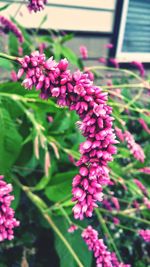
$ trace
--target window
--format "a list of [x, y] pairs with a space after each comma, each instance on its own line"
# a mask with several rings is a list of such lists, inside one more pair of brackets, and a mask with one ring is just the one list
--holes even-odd
[[111, 56], [115, 57], [121, 62], [128, 62], [136, 59], [143, 62], [150, 62], [150, 0], [126, 0], [122, 1], [118, 0], [116, 11], [114, 30], [113, 40], [114, 44], [114, 48], [111, 53]]

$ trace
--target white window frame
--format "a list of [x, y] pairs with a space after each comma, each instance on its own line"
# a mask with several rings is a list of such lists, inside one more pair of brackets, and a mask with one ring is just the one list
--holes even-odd
[[119, 62], [123, 63], [130, 62], [134, 60], [140, 61], [142, 62], [149, 63], [150, 61], [150, 53], [132, 52], [124, 52], [122, 51], [124, 35], [125, 31], [126, 22], [128, 9], [129, 3], [130, 0], [124, 0], [121, 15], [120, 25], [119, 29], [117, 41], [116, 48], [115, 58], [117, 58]]

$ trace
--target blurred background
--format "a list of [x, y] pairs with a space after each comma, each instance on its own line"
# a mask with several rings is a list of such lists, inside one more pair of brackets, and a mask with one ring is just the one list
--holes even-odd
[[[114, 127], [120, 130], [123, 135], [128, 130], [133, 137], [133, 145], [140, 150], [138, 157], [142, 156], [142, 160], [136, 158], [131, 148], [125, 140], [121, 141], [118, 145], [118, 154], [114, 156], [114, 160], [110, 165], [110, 176], [112, 184], [104, 189], [105, 197], [103, 203], [99, 203], [100, 217], [95, 212], [93, 217], [77, 223], [83, 228], [92, 223], [110, 250], [119, 254], [124, 262], [129, 263], [134, 267], [150, 267], [149, 246], [139, 235], [139, 229], [145, 229], [149, 228], [150, 193], [149, 189], [150, 167], [150, 80], [149, 73], [150, 51], [150, 0], [75, 0], [48, 0], [42, 12], [30, 13], [27, 7], [28, 0], [0, 0], [0, 15], [5, 16], [16, 24], [23, 34], [25, 41], [21, 46], [12, 32], [7, 29], [2, 30], [0, 24], [0, 42], [1, 52], [15, 56], [24, 56], [35, 50], [39, 50], [45, 53], [47, 58], [52, 56], [58, 61], [65, 56], [69, 62], [69, 68], [83, 70], [90, 65], [91, 70], [90, 74], [96, 84], [103, 87], [104, 91], [109, 93], [108, 104], [113, 107]], [[7, 181], [13, 183], [15, 199], [13, 203], [17, 218], [21, 221], [21, 225], [15, 232], [15, 239], [11, 241], [0, 244], [0, 267], [77, 267], [76, 263], [62, 242], [41, 215], [36, 207], [36, 204], [31, 202], [26, 193], [10, 178], [14, 177], [18, 179], [22, 185], [28, 186], [32, 193], [38, 196], [49, 208], [47, 214], [51, 216], [55, 224], [72, 247], [85, 267], [95, 267], [95, 262], [81, 238], [81, 229], [71, 235], [68, 231], [70, 223], [76, 223], [72, 214], [71, 190], [72, 178], [78, 173], [75, 163], [80, 157], [78, 149], [81, 142], [85, 140], [76, 124], [78, 117], [76, 113], [59, 107], [54, 99], [43, 101], [36, 90], [25, 90], [17, 78], [18, 66], [15, 62], [0, 59], [0, 66], [0, 136], [0, 172], [4, 174]], [[140, 181], [144, 187], [137, 185]], [[49, 157], [46, 163], [46, 156]]]

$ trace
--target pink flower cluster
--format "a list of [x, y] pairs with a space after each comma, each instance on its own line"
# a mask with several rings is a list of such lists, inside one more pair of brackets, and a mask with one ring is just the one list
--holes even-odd
[[111, 197], [111, 200], [114, 205], [115, 209], [119, 211], [120, 209], [120, 204], [117, 197]]
[[123, 132], [120, 128], [116, 127], [115, 126], [115, 131], [116, 135], [121, 142], [127, 141], [125, 142], [127, 142], [127, 146], [129, 149], [131, 153], [136, 159], [142, 162], [144, 162], [145, 158], [145, 155], [143, 150], [141, 146], [135, 142], [133, 135], [128, 131]]
[[145, 76], [145, 72], [144, 65], [140, 62], [136, 61], [132, 61], [131, 64], [131, 65], [135, 66], [139, 71], [142, 78], [143, 77]]
[[119, 68], [119, 63], [117, 59], [115, 58], [110, 58], [109, 61], [115, 68]]
[[45, 5], [47, 2], [47, 0], [29, 0], [29, 2], [28, 7], [29, 11], [34, 11], [35, 12], [43, 10]]
[[150, 167], [145, 167], [138, 169], [138, 171], [146, 174], [150, 174]]
[[132, 265], [122, 263], [122, 261], [120, 264], [117, 258], [115, 253], [113, 251], [111, 254], [112, 262], [112, 266], [115, 267], [129, 267]]
[[102, 57], [101, 56], [98, 60], [98, 62], [105, 64], [106, 64], [107, 61], [106, 58]]
[[106, 197], [102, 202], [103, 205], [107, 210], [112, 211], [113, 209], [120, 210], [120, 205], [118, 199], [119, 198], [112, 196], [114, 197], [112, 197], [108, 200]]
[[150, 134], [150, 129], [146, 123], [144, 119], [140, 118], [138, 120], [141, 125], [145, 131], [149, 134]]
[[145, 158], [145, 155], [143, 150], [141, 146], [135, 142], [133, 135], [128, 131], [125, 131], [124, 136], [125, 139], [127, 143], [127, 147], [128, 147], [130, 151], [136, 159], [142, 162], [144, 162]]
[[116, 127], [115, 126], [115, 131], [116, 135], [121, 142], [124, 142], [124, 134], [122, 130], [120, 128]]
[[19, 221], [17, 221], [14, 217], [14, 210], [10, 207], [11, 203], [14, 198], [14, 196], [11, 196], [10, 193], [12, 190], [12, 186], [11, 184], [7, 184], [4, 180], [3, 182], [3, 176], [0, 176], [0, 242], [6, 239], [11, 240], [15, 237], [14, 236], [13, 228], [19, 226]]
[[80, 49], [80, 53], [83, 59], [87, 59], [88, 57], [88, 51], [86, 46], [82, 45], [81, 47], [80, 45], [79, 51]]
[[6, 31], [11, 31], [17, 38], [20, 44], [21, 42], [21, 45], [24, 41], [24, 38], [21, 31], [20, 30], [13, 22], [4, 17], [5, 16], [0, 15], [0, 25], [1, 23], [4, 28], [3, 29], [4, 31], [8, 30]]
[[111, 43], [108, 43], [103, 47], [110, 49], [111, 49], [115, 46]]
[[93, 251], [94, 255], [94, 256], [96, 259], [96, 266], [99, 267], [130, 267], [130, 265], [126, 265], [122, 263], [119, 263], [115, 254], [116, 253], [110, 253], [108, 250], [106, 245], [104, 244], [103, 239], [98, 239], [98, 232], [95, 230], [90, 226], [88, 226], [82, 233], [82, 237], [87, 245], [89, 249], [89, 250]]
[[70, 233], [74, 233], [74, 230], [75, 232], [78, 228], [78, 226], [72, 224], [68, 229], [69, 234]]
[[149, 209], [150, 209], [150, 200], [146, 197], [144, 197], [143, 200], [144, 205]]
[[146, 195], [147, 195], [147, 190], [145, 186], [137, 179], [134, 179], [134, 182], [137, 186], [142, 192], [143, 193]]
[[41, 90], [40, 97], [47, 100], [50, 97], [54, 97], [58, 98], [57, 103], [61, 106], [68, 106], [70, 110], [75, 110], [79, 116], [81, 120], [78, 124], [79, 128], [86, 139], [80, 146], [81, 159], [76, 163], [79, 168], [79, 174], [74, 177], [73, 182], [73, 199], [76, 203], [73, 209], [75, 219], [83, 219], [84, 215], [88, 217], [92, 216], [93, 209], [96, 207], [96, 201], [102, 201], [102, 186], [109, 184], [109, 170], [106, 163], [113, 160], [112, 155], [116, 153], [116, 149], [113, 145], [116, 143], [114, 131], [112, 127], [113, 118], [110, 116], [112, 112], [112, 108], [107, 105], [107, 93], [105, 93], [99, 88], [93, 85], [93, 81], [89, 77], [89, 73], [83, 73], [78, 70], [71, 74], [67, 68], [68, 66], [68, 61], [64, 58], [58, 63], [55, 62], [52, 57], [46, 60], [45, 55], [35, 51], [30, 56], [26, 56], [18, 61], [22, 66], [18, 73], [19, 79], [25, 71], [26, 75], [26, 79], [22, 83], [25, 88], [30, 89], [35, 85], [36, 90]]
[[150, 242], [150, 229], [144, 230], [142, 229], [138, 231], [139, 235], [143, 238], [145, 242]]

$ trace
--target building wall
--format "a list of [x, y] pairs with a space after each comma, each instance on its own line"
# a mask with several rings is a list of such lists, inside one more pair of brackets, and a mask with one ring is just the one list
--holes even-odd
[[[48, 0], [48, 3], [46, 7], [42, 12], [34, 13], [31, 16], [28, 11], [25, 4], [22, 4], [24, 0], [16, 0], [16, 2], [11, 4], [7, 9], [2, 11], [4, 15], [8, 16], [15, 16], [18, 21], [23, 25], [28, 28], [32, 27], [33, 28], [38, 26], [45, 15], [47, 15], [47, 19], [41, 28], [48, 28], [62, 30], [90, 31], [104, 32], [111, 33], [112, 31], [113, 19], [115, 7], [116, 0], [78, 0], [74, 1], [68, 0]], [[2, 7], [6, 1], [10, 4], [12, 0], [5, 0], [5, 1], [0, 3], [0, 7]]]
[[[35, 28], [39, 26], [41, 22], [45, 15], [47, 15], [47, 19], [42, 26], [43, 29], [51, 29], [60, 30], [71, 31], [75, 32], [75, 38], [68, 42], [68, 46], [79, 56], [79, 49], [80, 45], [86, 45], [88, 49], [88, 54], [89, 56], [86, 62], [87, 67], [88, 66], [93, 64], [97, 64], [97, 59], [102, 56], [104, 57], [107, 56], [107, 50], [105, 46], [110, 40], [112, 32], [113, 27], [114, 15], [116, 0], [78, 0], [74, 1], [68, 0], [48, 0], [48, 3], [45, 8], [42, 12], [34, 13], [30, 14], [25, 4], [22, 4], [23, 0], [16, 0], [16, 3], [12, 3], [7, 9], [1, 12], [1, 13], [7, 17], [13, 16], [20, 24], [27, 28]], [[8, 1], [9, 3], [13, 0], [4, 0], [6, 2], [0, 2], [0, 7], [4, 6], [4, 4]]]

